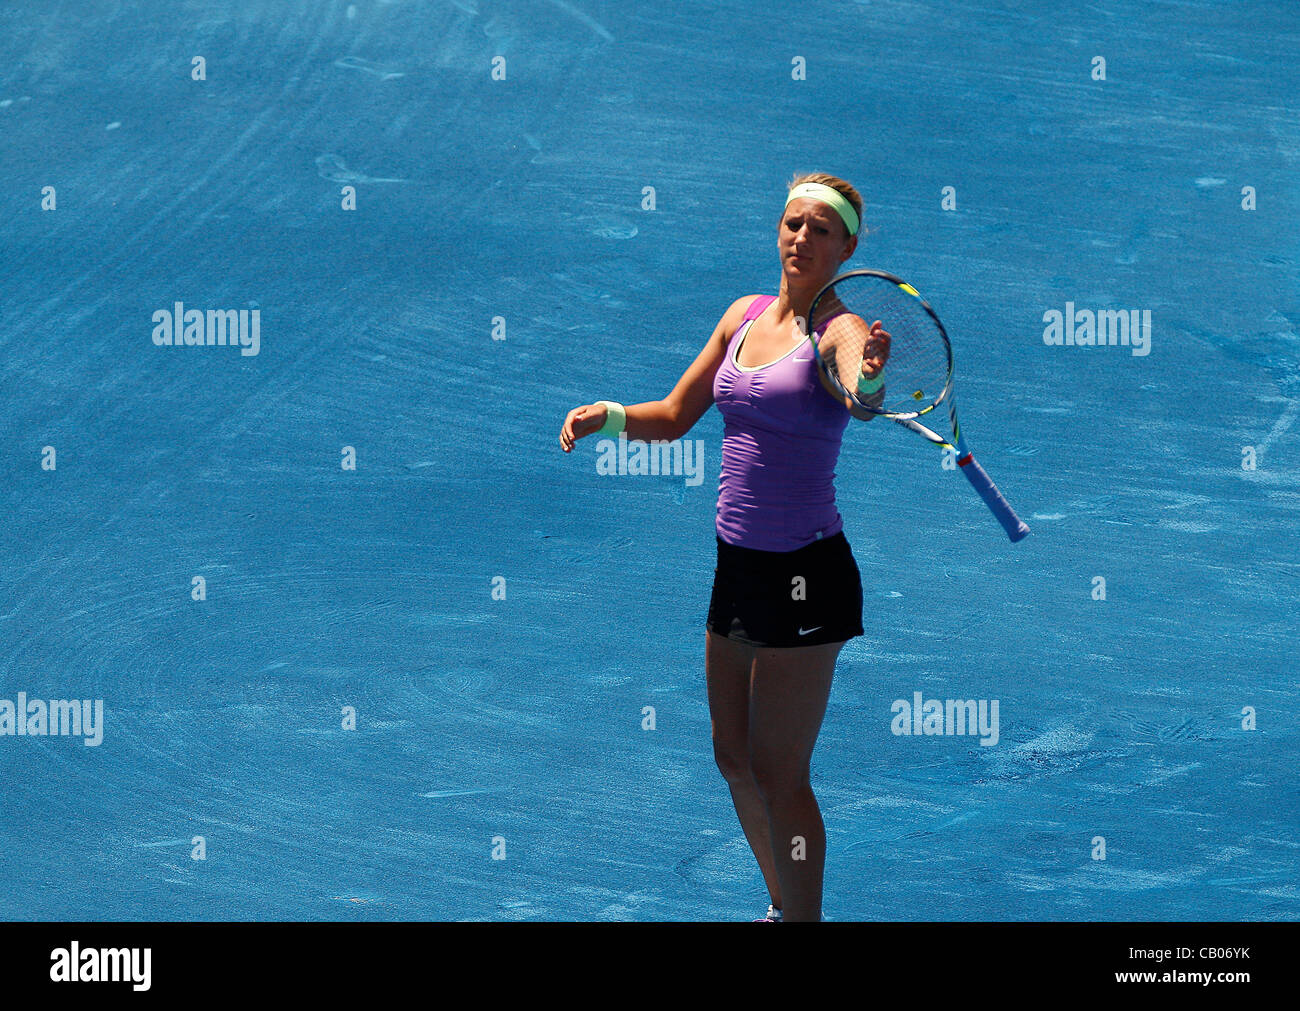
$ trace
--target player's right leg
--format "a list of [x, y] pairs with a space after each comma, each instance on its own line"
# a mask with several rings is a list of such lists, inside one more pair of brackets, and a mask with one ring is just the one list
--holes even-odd
[[741, 827], [760, 867], [773, 905], [779, 910], [782, 903], [771, 839], [768, 811], [751, 768], [749, 726], [750, 693], [754, 648], [706, 630], [706, 672], [715, 762], [728, 784]]

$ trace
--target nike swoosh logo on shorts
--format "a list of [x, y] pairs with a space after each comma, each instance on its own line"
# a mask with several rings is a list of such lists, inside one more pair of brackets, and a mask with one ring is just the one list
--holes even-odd
[[798, 630], [798, 634], [801, 636], [809, 634], [818, 630], [824, 626], [818, 626], [811, 629], [805, 630], [801, 627]]

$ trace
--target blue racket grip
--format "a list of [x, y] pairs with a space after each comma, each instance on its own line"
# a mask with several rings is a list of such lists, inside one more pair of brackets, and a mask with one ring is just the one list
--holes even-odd
[[967, 454], [956, 461], [972, 485], [1001, 524], [1012, 542], [1019, 541], [1029, 534], [1030, 530], [1017, 516], [980, 465], [976, 462], [971, 454]]

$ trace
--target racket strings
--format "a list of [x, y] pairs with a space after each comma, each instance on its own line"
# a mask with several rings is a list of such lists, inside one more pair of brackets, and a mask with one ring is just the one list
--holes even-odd
[[[864, 353], [869, 351], [868, 372], [879, 351], [870, 335], [871, 324], [878, 319], [890, 337], [887, 358], [878, 376], [884, 380], [883, 399], [875, 408], [888, 413], [913, 414], [927, 411], [938, 403], [947, 389], [951, 371], [951, 353], [940, 326], [918, 298], [887, 279], [865, 274], [847, 277], [821, 295], [812, 310], [814, 344], [825, 371], [848, 394], [855, 394], [863, 368]], [[865, 393], [857, 398], [866, 401]]]

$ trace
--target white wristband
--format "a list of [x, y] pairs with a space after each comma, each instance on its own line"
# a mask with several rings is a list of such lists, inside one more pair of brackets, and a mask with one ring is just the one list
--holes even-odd
[[597, 401], [598, 404], [605, 406], [607, 413], [606, 421], [601, 428], [597, 430], [596, 434], [620, 434], [626, 429], [626, 411], [624, 405], [616, 402], [606, 401]]
[[857, 393], [864, 395], [871, 395], [877, 392], [884, 384], [884, 376], [883, 371], [876, 376], [869, 379], [864, 376], [860, 375], [857, 385]]

